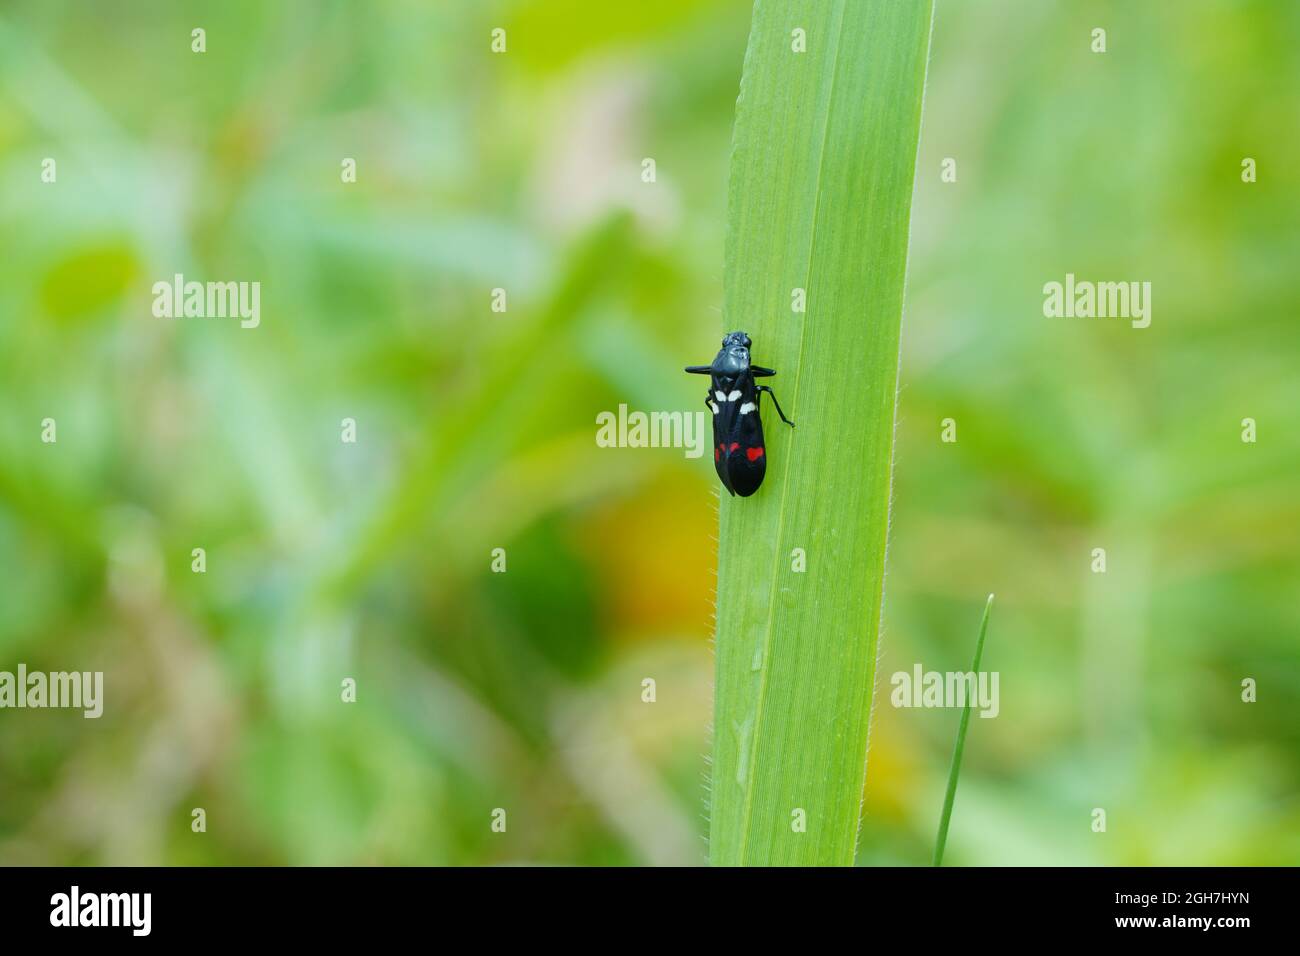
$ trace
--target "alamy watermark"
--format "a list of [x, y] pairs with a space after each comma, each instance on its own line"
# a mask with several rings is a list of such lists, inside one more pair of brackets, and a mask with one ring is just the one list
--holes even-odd
[[260, 323], [260, 281], [212, 281], [206, 282], [186, 281], [183, 274], [177, 273], [170, 282], [165, 280], [155, 282], [152, 287], [154, 298], [152, 310], [154, 316], [160, 318], [240, 318], [241, 328], [256, 328]]
[[1095, 282], [1075, 279], [1074, 273], [1067, 273], [1064, 282], [1050, 281], [1043, 286], [1043, 316], [1051, 318], [1130, 318], [1132, 328], [1148, 328], [1152, 318], [1152, 285], [1150, 281]]
[[130, 928], [134, 937], [150, 936], [152, 894], [148, 892], [112, 893], [81, 892], [79, 885], [72, 885], [68, 893], [55, 893], [50, 900], [51, 910], [49, 921], [52, 927], [117, 927]]
[[995, 718], [1000, 711], [999, 694], [999, 672], [949, 672], [925, 671], [918, 662], [911, 671], [897, 671], [892, 676], [891, 704], [897, 708], [925, 707], [930, 708], [962, 708], [969, 704], [980, 712], [981, 718]]
[[702, 456], [710, 439], [712, 427], [705, 412], [662, 411], [646, 412], [628, 410], [627, 404], [619, 404], [617, 413], [603, 410], [596, 417], [596, 445], [601, 448], [616, 447], [622, 448], [661, 447], [684, 448], [686, 458], [698, 458]]
[[83, 716], [88, 719], [99, 718], [103, 711], [103, 672], [52, 672], [28, 671], [25, 664], [19, 663], [16, 672], [0, 671], [0, 708], [62, 708], [83, 709]]

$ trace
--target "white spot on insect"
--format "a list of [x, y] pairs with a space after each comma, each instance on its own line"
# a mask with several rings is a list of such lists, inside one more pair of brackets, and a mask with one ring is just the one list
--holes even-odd
[[737, 390], [733, 390], [730, 394], [727, 395], [726, 400], [729, 402], [733, 402], [739, 399], [742, 395], [741, 391]]
[[754, 403], [746, 402], [740, 408], [738, 413], [742, 416], [754, 411], [756, 407]]
[[719, 414], [719, 407], [716, 403], [710, 402], [709, 406], [712, 410], [713, 414], [715, 415]]
[[716, 400], [720, 403], [728, 401], [727, 395], [719, 390], [715, 392]]

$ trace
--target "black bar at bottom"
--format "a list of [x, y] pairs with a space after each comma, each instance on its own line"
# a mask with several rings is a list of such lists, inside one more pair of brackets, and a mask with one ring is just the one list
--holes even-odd
[[503, 868], [489, 869], [286, 869], [38, 868], [0, 870], [0, 920], [6, 942], [77, 937], [78, 943], [158, 939], [167, 943], [269, 941], [328, 944], [410, 938], [415, 933], [488, 941], [519, 937], [533, 942], [590, 940], [609, 945], [647, 938], [699, 942], [701, 929], [726, 933], [731, 939], [765, 935], [777, 929], [820, 935], [817, 930], [851, 931], [863, 938], [903, 929], [922, 930], [926, 944], [947, 939], [964, 942], [1054, 938], [1177, 939], [1181, 944], [1195, 937], [1230, 944], [1260, 930], [1277, 933], [1291, 925], [1297, 888], [1296, 869], [976, 869], [696, 870]]

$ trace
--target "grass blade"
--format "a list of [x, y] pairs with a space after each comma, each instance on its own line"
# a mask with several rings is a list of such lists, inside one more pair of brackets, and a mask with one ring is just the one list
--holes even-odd
[[[970, 716], [972, 702], [968, 695], [961, 715], [952, 758], [944, 803], [939, 824], [933, 863], [936, 867], [941, 865], [960, 771], [960, 767]], [[994, 596], [990, 594], [987, 600], [980, 625], [972, 668], [977, 681], [985, 638]]]
[[861, 810], [888, 524], [897, 375], [910, 209], [931, 21], [931, 3], [888, 0], [759, 0], [755, 6], [737, 109], [730, 174], [724, 290], [724, 326], [753, 336], [755, 362], [779, 370], [772, 384], [798, 429], [788, 429], [767, 409], [768, 481], [754, 498], [722, 500], [720, 519], [716, 686], [710, 848], [714, 864], [852, 864]]

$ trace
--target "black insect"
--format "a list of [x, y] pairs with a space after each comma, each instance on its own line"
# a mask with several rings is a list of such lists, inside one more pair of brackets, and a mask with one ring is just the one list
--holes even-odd
[[730, 495], [751, 496], [759, 487], [765, 474], [766, 458], [759, 404], [761, 392], [769, 393], [783, 422], [793, 427], [782, 411], [771, 388], [754, 382], [756, 378], [774, 376], [776, 371], [749, 363], [751, 339], [744, 331], [728, 333], [722, 340], [722, 347], [710, 366], [687, 366], [686, 373], [711, 375], [711, 389], [705, 400], [714, 417], [714, 455], [717, 474]]

